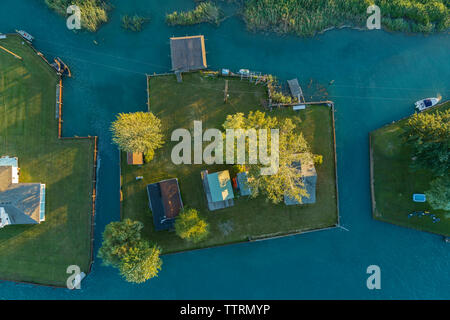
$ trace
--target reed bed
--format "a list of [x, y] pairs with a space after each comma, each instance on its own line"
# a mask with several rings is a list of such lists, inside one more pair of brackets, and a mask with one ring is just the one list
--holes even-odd
[[280, 33], [293, 33], [303, 36], [310, 36], [325, 29], [348, 25], [356, 27], [364, 27], [368, 16], [367, 9], [373, 2], [380, 7], [383, 27], [389, 30], [411, 32], [437, 32], [447, 30], [450, 26], [450, 2], [445, 0], [321, 0], [241, 0], [243, 6], [242, 13], [249, 29], [256, 31], [274, 31]]
[[76, 5], [80, 8], [81, 14], [81, 26], [89, 31], [93, 32], [97, 31], [100, 26], [108, 21], [108, 13], [111, 9], [111, 4], [110, 6], [109, 0], [45, 0], [45, 2], [49, 8], [53, 10], [62, 15], [66, 16], [67, 14], [66, 9], [71, 5]]
[[166, 20], [167, 24], [172, 25], [191, 25], [206, 22], [215, 24], [219, 24], [222, 17], [222, 13], [220, 9], [217, 5], [213, 3], [208, 1], [199, 3], [194, 9], [190, 11], [180, 12], [175, 11], [171, 13], [166, 15]]

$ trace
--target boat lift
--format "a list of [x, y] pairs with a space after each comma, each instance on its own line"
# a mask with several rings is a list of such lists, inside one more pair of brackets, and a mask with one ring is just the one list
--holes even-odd
[[69, 77], [71, 77], [71, 72], [69, 67], [58, 57], [57, 56], [54, 60], [54, 63], [51, 64], [54, 69], [61, 75], [63, 76], [65, 75]]

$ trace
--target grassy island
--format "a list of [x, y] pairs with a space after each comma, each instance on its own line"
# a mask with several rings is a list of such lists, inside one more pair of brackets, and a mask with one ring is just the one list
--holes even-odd
[[215, 24], [219, 24], [220, 20], [222, 16], [222, 12], [217, 5], [208, 1], [199, 3], [193, 10], [189, 11], [179, 12], [175, 11], [171, 13], [166, 15], [166, 20], [167, 24], [172, 25], [190, 25], [202, 23], [206, 22]]
[[[202, 120], [204, 130], [211, 128], [221, 129], [227, 115], [239, 112], [247, 113], [253, 110], [265, 111], [261, 105], [261, 100], [267, 99], [267, 88], [264, 84], [256, 85], [248, 81], [237, 78], [226, 78], [198, 73], [183, 74], [183, 83], [178, 83], [175, 75], [149, 77], [149, 110], [161, 120], [162, 128], [166, 141], [162, 148], [155, 151], [153, 160], [142, 165], [127, 165], [127, 153], [121, 153], [122, 218], [144, 222], [143, 236], [161, 246], [163, 253], [167, 253], [239, 242], [266, 236], [282, 235], [336, 226], [338, 222], [337, 193], [336, 187], [333, 120], [331, 107], [323, 105], [312, 106], [300, 111], [294, 111], [290, 108], [276, 110], [269, 114], [281, 118], [290, 117], [302, 132], [314, 153], [323, 155], [323, 163], [317, 166], [317, 182], [316, 203], [299, 205], [272, 204], [263, 195], [253, 199], [243, 196], [234, 198], [234, 206], [215, 211], [209, 211], [201, 178], [201, 171], [206, 169], [210, 172], [229, 169], [231, 177], [235, 175], [235, 168], [230, 165], [182, 164], [177, 166], [171, 162], [171, 151], [176, 142], [170, 142], [171, 133], [178, 128], [192, 130], [193, 120]], [[184, 207], [196, 208], [200, 215], [209, 223], [209, 234], [206, 240], [196, 242], [183, 240], [172, 231], [155, 231], [146, 188], [148, 184], [171, 178], [177, 178]], [[227, 79], [229, 99], [224, 104], [224, 90]]]
[[303, 36], [310, 36], [327, 29], [346, 25], [365, 28], [368, 15], [366, 11], [369, 6], [374, 3], [380, 7], [382, 26], [388, 30], [408, 32], [435, 32], [444, 31], [450, 27], [450, 13], [449, 2], [444, 0], [351, 0], [317, 0], [313, 1], [307, 0], [242, 0], [243, 10], [243, 17], [249, 29], [257, 31], [274, 31], [280, 33], [293, 33]]
[[[450, 237], [450, 212], [442, 210], [434, 210], [428, 201], [424, 202], [414, 202], [412, 198], [414, 193], [421, 194], [426, 193], [435, 177], [430, 170], [411, 170], [411, 164], [414, 159], [411, 146], [405, 143], [404, 136], [409, 117], [392, 124], [387, 125], [375, 131], [370, 133], [371, 145], [370, 153], [371, 159], [373, 217], [378, 220], [416, 229], [439, 234]], [[433, 219], [429, 216], [407, 216], [413, 212], [423, 212], [428, 211], [436, 216], [441, 221], [433, 223]], [[450, 101], [424, 112], [431, 113], [450, 109]]]
[[28, 282], [48, 285], [65, 286], [68, 275], [66, 271], [69, 265], [78, 265], [84, 273], [88, 273], [91, 257], [91, 231], [94, 143], [94, 139], [58, 139], [58, 125], [55, 116], [56, 86], [59, 81], [55, 71], [17, 35], [8, 35], [7, 39], [0, 40], [0, 45], [21, 57], [22, 61], [0, 49], [0, 108], [1, 112], [0, 131], [0, 154], [4, 156], [17, 157], [19, 162], [21, 183], [38, 182], [46, 184], [45, 207], [45, 221], [34, 225], [8, 225], [0, 230], [0, 279]]
[[97, 31], [100, 26], [108, 21], [108, 11], [111, 10], [111, 5], [108, 0], [45, 0], [45, 2], [49, 8], [55, 11], [61, 15], [66, 16], [67, 14], [67, 8], [71, 5], [75, 5], [79, 6], [81, 13], [81, 27], [89, 31], [93, 32]]

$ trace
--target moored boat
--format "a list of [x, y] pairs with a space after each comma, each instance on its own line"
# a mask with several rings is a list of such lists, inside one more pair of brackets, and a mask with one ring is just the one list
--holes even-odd
[[428, 98], [420, 100], [415, 103], [415, 109], [420, 112], [432, 107], [439, 103], [439, 102], [441, 99], [441, 97], [431, 97], [433, 98]]
[[30, 34], [25, 31], [21, 30], [16, 30], [16, 32], [20, 35], [26, 40], [32, 42], [34, 38], [34, 37], [30, 35]]

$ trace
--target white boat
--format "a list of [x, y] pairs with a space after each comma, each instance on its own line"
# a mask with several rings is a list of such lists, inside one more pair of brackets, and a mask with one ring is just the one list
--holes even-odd
[[430, 98], [427, 98], [416, 102], [415, 105], [416, 110], [420, 112], [432, 107], [439, 103], [441, 99], [441, 97], [434, 97]]
[[21, 30], [16, 30], [16, 32], [20, 35], [26, 40], [32, 42], [34, 38], [34, 37], [30, 35], [30, 34], [25, 31]]
[[82, 280], [86, 277], [86, 274], [83, 272], [82, 272], [76, 276], [75, 277], [72, 281], [72, 288], [68, 288], [71, 289], [80, 289], [80, 285]]

